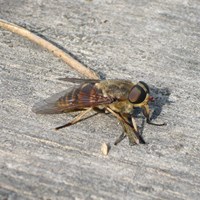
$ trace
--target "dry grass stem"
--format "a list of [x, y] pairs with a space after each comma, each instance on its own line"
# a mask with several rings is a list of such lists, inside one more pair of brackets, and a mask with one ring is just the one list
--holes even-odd
[[68, 54], [51, 43], [40, 37], [27, 30], [26, 29], [12, 23], [10, 23], [4, 20], [0, 19], [0, 27], [4, 29], [12, 32], [24, 37], [37, 44], [53, 53], [53, 54], [61, 59], [66, 63], [72, 68], [74, 69], [82, 75], [86, 76], [87, 78], [94, 79], [99, 79], [98, 75], [93, 71], [88, 68], [76, 60]]

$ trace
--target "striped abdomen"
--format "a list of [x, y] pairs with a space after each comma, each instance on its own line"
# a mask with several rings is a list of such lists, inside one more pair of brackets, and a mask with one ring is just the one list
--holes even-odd
[[108, 97], [104, 97], [101, 90], [96, 87], [95, 84], [96, 83], [86, 83], [81, 85], [77, 88], [75, 88], [70, 91], [63, 96], [59, 98], [59, 99], [57, 102], [57, 106], [66, 110], [71, 110], [82, 109], [88, 107], [94, 107], [98, 105], [104, 104], [108, 104], [112, 102], [112, 99]]

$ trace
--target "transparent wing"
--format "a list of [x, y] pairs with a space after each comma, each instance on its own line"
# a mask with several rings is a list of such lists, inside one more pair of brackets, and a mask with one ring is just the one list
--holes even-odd
[[43, 100], [33, 105], [35, 106], [32, 107], [32, 111], [35, 113], [40, 114], [52, 114], [61, 113], [63, 112], [61, 108], [61, 107], [58, 106], [57, 103], [59, 100], [59, 99], [63, 97], [67, 94], [72, 90], [73, 90], [73, 88], [69, 88], [69, 89], [63, 91], [55, 94], [46, 99]]
[[112, 99], [108, 97], [104, 97], [101, 91], [94, 86], [95, 84], [90, 83], [86, 83], [69, 89], [56, 94], [40, 102], [35, 104], [32, 109], [32, 111], [38, 114], [55, 114], [77, 110], [83, 109], [89, 107], [94, 107], [103, 104], [108, 104], [112, 102], [113, 101]]

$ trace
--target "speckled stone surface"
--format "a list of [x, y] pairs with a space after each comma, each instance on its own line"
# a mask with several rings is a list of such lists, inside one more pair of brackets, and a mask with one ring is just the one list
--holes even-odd
[[[54, 128], [72, 119], [75, 114], [48, 115], [37, 115], [31, 112], [32, 105], [43, 98], [72, 86], [74, 84], [58, 81], [62, 77], [80, 77], [76, 72], [72, 70], [64, 63], [45, 50], [21, 37], [0, 28], [0, 97], [1, 101], [0, 124], [0, 199], [53, 199], [107, 199], [111, 200], [120, 199], [199, 199], [200, 193], [200, 86], [200, 2], [196, 0], [155, 0], [151, 1], [143, 0], [139, 1], [131, 0], [79, 0], [75, 1], [71, 0], [34, 0], [0, 0], [0, 18], [22, 26], [44, 37], [60, 46], [73, 55], [80, 61], [107, 79], [120, 78], [134, 81], [143, 80], [149, 84], [156, 101], [151, 107], [153, 111], [153, 119], [157, 122], [167, 121], [167, 127], [157, 127], [143, 124], [143, 117], [136, 118], [138, 125], [143, 127], [142, 133], [147, 145], [129, 146], [127, 138], [123, 140], [117, 147], [113, 145], [116, 138], [121, 134], [122, 130], [116, 119], [110, 115], [100, 114], [68, 128], [55, 132]], [[108, 156], [102, 156], [100, 149], [103, 142], [112, 144]]]

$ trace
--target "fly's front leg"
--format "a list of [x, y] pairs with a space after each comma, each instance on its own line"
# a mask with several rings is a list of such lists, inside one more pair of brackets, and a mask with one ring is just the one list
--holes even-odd
[[150, 117], [150, 110], [148, 105], [146, 105], [142, 107], [143, 109], [143, 113], [146, 118], [146, 122], [149, 124], [157, 126], [162, 126], [167, 124], [165, 123], [163, 123], [159, 124], [151, 122]]
[[137, 134], [138, 137], [140, 141], [140, 143], [145, 144], [146, 143], [142, 137], [139, 133], [137, 125], [135, 120], [133, 116], [131, 118], [132, 124], [136, 134]]
[[130, 127], [132, 126], [125, 124], [127, 123], [122, 123], [122, 128], [123, 126], [124, 131], [126, 134], [129, 140], [129, 144], [132, 146], [133, 145], [141, 143], [140, 142], [140, 141], [137, 134], [135, 134], [133, 127]]
[[[139, 144], [145, 144], [145, 142], [143, 138], [141, 136], [138, 131], [138, 128], [135, 120], [132, 116], [131, 118], [132, 126], [131, 125], [127, 126], [129, 127], [125, 126], [127, 132], [132, 132], [132, 135], [134, 135], [136, 139], [135, 138], [135, 143], [137, 144], [141, 143]], [[129, 115], [125, 114], [122, 115], [123, 117], [127, 122], [129, 119]], [[129, 139], [129, 141], [130, 145], [131, 145], [135, 144]]]
[[[125, 133], [126, 133], [127, 137], [128, 135], [130, 145], [139, 144], [139, 143], [143, 143], [143, 141], [141, 140], [139, 135], [134, 129], [129, 122], [127, 116], [122, 116], [119, 114], [115, 112], [111, 109], [107, 107], [106, 109], [118, 119], [121, 123]], [[126, 137], [122, 137], [126, 134], [123, 133], [116, 141], [115, 143], [117, 144], [125, 138]]]
[[138, 132], [138, 128], [135, 120], [133, 116], [131, 118], [132, 124], [136, 132]]

